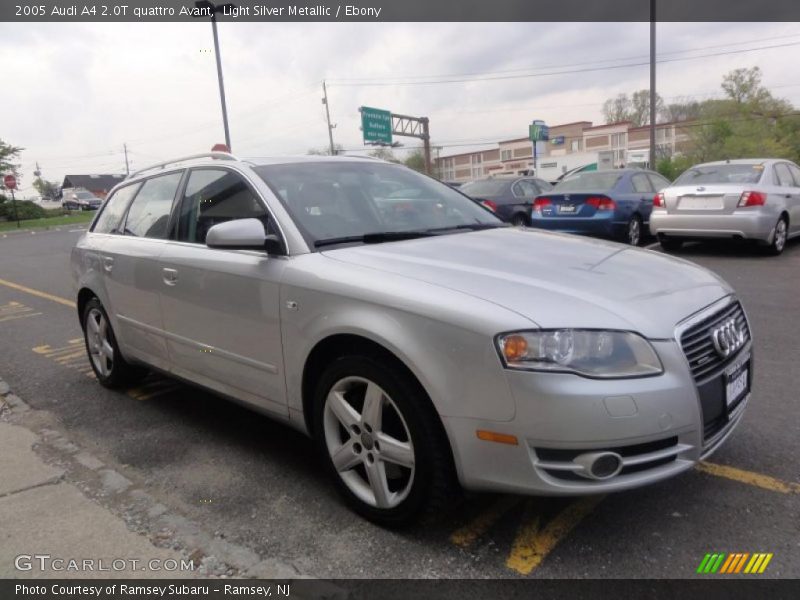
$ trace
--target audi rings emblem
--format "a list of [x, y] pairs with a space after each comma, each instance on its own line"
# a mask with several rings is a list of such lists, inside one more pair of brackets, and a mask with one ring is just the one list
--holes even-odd
[[714, 347], [721, 357], [726, 358], [745, 344], [745, 331], [737, 324], [735, 319], [731, 318], [712, 330], [711, 336]]

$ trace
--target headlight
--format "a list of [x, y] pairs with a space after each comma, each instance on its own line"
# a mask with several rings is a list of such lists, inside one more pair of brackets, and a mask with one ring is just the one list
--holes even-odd
[[652, 346], [642, 336], [629, 332], [568, 329], [551, 330], [523, 331], [499, 335], [497, 339], [498, 350], [505, 366], [510, 369], [564, 372], [574, 373], [589, 377], [606, 378], [644, 377], [663, 373], [663, 367]]

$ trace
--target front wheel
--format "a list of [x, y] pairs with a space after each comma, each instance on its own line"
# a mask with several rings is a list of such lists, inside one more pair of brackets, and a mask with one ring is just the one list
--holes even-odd
[[454, 494], [455, 480], [449, 448], [439, 419], [425, 393], [414, 379], [386, 362], [365, 356], [347, 356], [334, 361], [325, 371], [316, 390], [315, 403], [315, 438], [324, 462], [338, 490], [354, 510], [371, 521], [387, 526], [399, 526], [413, 522], [424, 512], [438, 511]]
[[528, 220], [524, 214], [520, 213], [516, 213], [510, 220], [511, 225], [518, 227], [528, 227]]
[[82, 324], [83, 324], [85, 343], [91, 366], [99, 382], [104, 386], [112, 389], [122, 387], [132, 383], [143, 377], [147, 371], [140, 367], [129, 364], [122, 356], [107, 315], [98, 298], [93, 298], [85, 305]]

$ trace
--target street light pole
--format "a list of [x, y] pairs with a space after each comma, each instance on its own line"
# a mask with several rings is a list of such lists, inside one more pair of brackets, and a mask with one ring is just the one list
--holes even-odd
[[657, 116], [656, 87], [656, 65], [655, 61], [656, 51], [656, 0], [650, 0], [650, 96], [649, 100], [650, 104], [650, 120], [649, 135], [650, 139], [649, 166], [650, 170], [655, 170], [656, 166], [656, 120]]
[[223, 77], [219, 44], [218, 37], [216, 13], [223, 12], [225, 8], [232, 8], [236, 6], [230, 3], [220, 5], [216, 5], [208, 0], [201, 0], [194, 3], [197, 8], [206, 10], [210, 12], [215, 52], [221, 106], [226, 146], [232, 151], [229, 129]]

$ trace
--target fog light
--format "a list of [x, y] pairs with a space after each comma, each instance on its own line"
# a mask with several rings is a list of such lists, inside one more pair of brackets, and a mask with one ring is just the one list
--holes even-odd
[[620, 456], [613, 452], [590, 452], [575, 457], [574, 462], [583, 468], [578, 474], [591, 479], [600, 480], [608, 479], [617, 475], [622, 468], [622, 461]]

